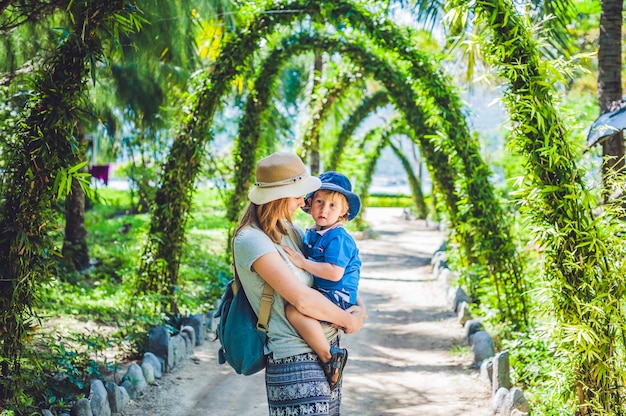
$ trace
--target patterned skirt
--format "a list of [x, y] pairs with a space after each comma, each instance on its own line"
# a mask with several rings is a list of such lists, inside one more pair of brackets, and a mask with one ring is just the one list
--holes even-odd
[[275, 359], [269, 358], [265, 374], [268, 403], [270, 416], [298, 416], [302, 415], [321, 416], [340, 416], [341, 383], [332, 393], [326, 378], [316, 354], [312, 353], [306, 353], [281, 359]]

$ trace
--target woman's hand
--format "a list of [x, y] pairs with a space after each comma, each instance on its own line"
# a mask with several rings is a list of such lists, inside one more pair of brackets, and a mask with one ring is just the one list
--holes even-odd
[[286, 245], [282, 245], [283, 250], [284, 250], [292, 264], [301, 269], [304, 269], [304, 264], [306, 259], [302, 253]]
[[342, 330], [347, 334], [358, 332], [362, 328], [363, 324], [363, 320], [367, 318], [366, 310], [364, 306], [355, 305], [345, 310], [350, 314], [352, 325], [345, 327], [337, 327]]

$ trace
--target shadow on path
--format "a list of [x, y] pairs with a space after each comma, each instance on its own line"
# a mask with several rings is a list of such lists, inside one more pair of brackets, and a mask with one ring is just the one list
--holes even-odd
[[376, 240], [360, 240], [358, 244], [363, 262], [360, 295], [368, 307], [368, 318], [364, 327], [358, 334], [342, 336], [342, 344], [350, 351], [344, 380], [342, 414], [375, 416], [394, 415], [414, 416], [419, 415], [436, 416], [440, 415], [491, 416], [489, 386], [479, 381], [477, 370], [472, 368], [472, 355], [465, 343], [465, 334], [446, 300], [447, 288], [431, 274], [430, 262], [432, 255], [441, 245], [445, 236], [435, 230], [422, 228], [413, 221], [403, 220], [401, 209], [367, 209], [367, 221], [372, 225], [378, 236]]

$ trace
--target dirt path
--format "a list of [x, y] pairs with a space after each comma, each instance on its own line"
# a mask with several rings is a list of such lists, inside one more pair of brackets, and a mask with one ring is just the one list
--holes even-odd
[[[378, 234], [378, 239], [358, 240], [363, 265], [360, 292], [368, 308], [369, 317], [360, 333], [342, 337], [342, 343], [350, 352], [344, 379], [342, 409], [343, 415], [374, 416], [400, 415], [405, 416], [488, 416], [492, 414], [489, 387], [479, 379], [477, 370], [471, 368], [472, 356], [467, 348], [462, 352], [453, 352], [456, 346], [465, 346], [464, 332], [446, 302], [446, 287], [431, 274], [430, 259], [445, 237], [435, 230], [426, 229], [423, 222], [403, 220], [401, 209], [379, 209], [366, 210], [366, 219]], [[249, 377], [237, 375], [228, 367], [217, 365], [216, 357], [217, 345], [211, 341], [195, 349], [193, 359], [146, 390], [141, 398], [134, 400], [123, 412], [123, 416], [210, 416], [247, 416], [267, 414], [263, 372]]]

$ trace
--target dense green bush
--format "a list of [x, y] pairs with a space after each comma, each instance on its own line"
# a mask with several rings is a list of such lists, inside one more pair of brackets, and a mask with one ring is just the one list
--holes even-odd
[[[147, 332], [152, 326], [176, 322], [182, 316], [204, 313], [211, 309], [232, 274], [226, 254], [227, 223], [219, 194], [216, 190], [202, 188], [196, 193], [192, 219], [188, 222], [187, 245], [181, 266], [183, 286], [177, 292], [177, 301], [180, 306], [181, 316], [167, 317], [154, 315], [152, 306], [160, 301], [147, 296], [136, 298], [133, 285], [141, 250], [149, 223], [148, 214], [132, 214], [135, 201], [131, 200], [131, 192], [100, 187], [85, 216], [92, 267], [82, 273], [65, 270], [60, 262], [55, 277], [41, 288], [41, 308], [36, 311], [41, 321], [25, 356], [23, 371], [28, 374], [29, 385], [23, 386], [24, 396], [21, 406], [29, 409], [44, 408], [63, 410], [72, 399], [88, 394], [89, 378], [105, 378], [120, 363], [143, 352]], [[60, 227], [54, 237], [61, 245], [63, 236]], [[58, 221], [62, 224], [62, 212], [58, 210]]]

